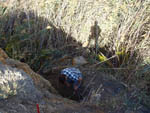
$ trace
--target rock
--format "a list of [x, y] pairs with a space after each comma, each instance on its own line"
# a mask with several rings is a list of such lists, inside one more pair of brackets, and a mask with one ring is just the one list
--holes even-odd
[[73, 58], [72, 63], [74, 65], [83, 65], [88, 63], [86, 60], [83, 56], [80, 56]]
[[18, 61], [11, 59], [6, 59], [6, 64], [12, 66], [13, 67], [17, 67], [15, 68], [21, 69], [25, 72], [33, 79], [34, 83], [37, 87], [37, 88], [41, 89], [45, 89], [48, 90], [53, 93], [57, 93], [58, 92], [54, 89], [49, 81], [45, 79], [40, 75], [34, 72], [29, 66], [30, 65], [28, 65], [24, 63], [22, 63]]
[[[66, 111], [70, 111], [67, 113], [73, 113], [77, 112], [82, 113], [84, 112], [89, 113], [103, 113], [99, 107], [93, 108], [90, 106], [85, 106], [81, 104], [72, 101], [68, 99], [65, 99], [60, 96], [56, 95], [56, 90], [52, 87], [50, 83], [38, 74], [33, 71], [32, 70], [27, 64], [12, 59], [8, 57], [7, 56], [4, 51], [1, 50], [0, 53], [0, 113], [36, 113], [37, 111], [36, 104], [39, 104], [40, 109], [40, 113], [62, 113], [66, 113]], [[54, 93], [50, 93], [49, 91], [53, 92]]]
[[[83, 72], [84, 78], [84, 81], [82, 87], [83, 89], [82, 94], [85, 98], [83, 99], [82, 103], [88, 102], [92, 104], [93, 105], [106, 105], [106, 107], [109, 106], [109, 109], [108, 107], [107, 110], [108, 112], [108, 108], [109, 110], [111, 105], [113, 109], [113, 102], [115, 101], [117, 103], [119, 99], [119, 97], [121, 97], [122, 92], [125, 91], [126, 87], [121, 83], [119, 81], [115, 80], [114, 79], [109, 77], [103, 73], [99, 72], [98, 71], [93, 73], [92, 71], [83, 70], [81, 69], [81, 72]], [[84, 75], [84, 73], [87, 73], [85, 74], [87, 75]], [[85, 71], [87, 72], [85, 72], [84, 71]]]
[[38, 89], [43, 90], [45, 89], [50, 91], [51, 92], [56, 94], [57, 92], [52, 86], [50, 82], [45, 79], [40, 75], [36, 73], [25, 63], [20, 62], [16, 60], [9, 58], [5, 52], [1, 49], [0, 50], [0, 62], [6, 65], [10, 66], [14, 68], [22, 69], [23, 71], [27, 73], [27, 75], [31, 77], [33, 81], [33, 82]]
[[41, 98], [42, 96], [42, 94], [36, 89], [30, 76], [27, 75], [24, 71], [14, 68], [0, 64], [0, 99], [4, 99], [9, 97], [17, 95], [18, 98], [22, 100], [27, 100], [25, 99], [35, 101]]

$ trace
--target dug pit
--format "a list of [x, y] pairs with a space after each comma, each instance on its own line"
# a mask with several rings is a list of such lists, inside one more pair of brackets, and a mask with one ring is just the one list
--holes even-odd
[[[54, 72], [50, 72], [44, 75], [45, 78], [50, 81], [53, 87], [57, 90], [59, 94], [66, 98], [68, 98], [77, 101], [84, 102], [84, 101], [88, 102], [97, 103], [105, 101], [110, 99], [116, 97], [121, 94], [121, 92], [125, 91], [125, 86], [119, 82], [115, 80], [114, 80], [108, 76], [103, 73], [102, 73], [99, 71], [94, 71], [94, 72], [89, 70], [81, 69], [80, 69], [83, 75], [83, 81], [80, 90], [80, 94], [81, 94], [83, 98], [81, 99], [78, 95], [74, 95], [74, 92], [73, 88], [65, 86], [64, 84], [60, 83], [59, 84], [59, 79], [58, 79], [60, 71]], [[96, 97], [96, 101], [95, 99]]]
[[[59, 82], [59, 73], [61, 72], [50, 72], [44, 75], [44, 77], [48, 80], [49, 80], [53, 87], [57, 90], [60, 95], [66, 98], [77, 101], [79, 101], [77, 102], [81, 101], [82, 97], [81, 94], [80, 96], [75, 94], [74, 93], [73, 87], [69, 86], [71, 87], [68, 87], [65, 85]], [[80, 95], [81, 93], [82, 95], [82, 91], [83, 87], [81, 87], [80, 90]]]

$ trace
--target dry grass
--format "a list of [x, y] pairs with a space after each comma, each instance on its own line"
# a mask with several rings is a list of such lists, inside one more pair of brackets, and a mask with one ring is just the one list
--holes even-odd
[[[119, 23], [122, 23], [128, 16], [132, 17], [137, 10], [139, 4], [138, 4], [136, 0], [131, 1], [125, 0], [120, 0], [119, 2], [116, 0], [109, 1], [103, 0], [99, 1], [87, 0], [77, 1], [79, 0], [73, 1], [75, 0], [71, 1], [66, 0], [62, 1], [58, 0], [49, 0], [51, 1], [45, 0], [35, 0], [37, 1], [32, 0], [16, 2], [15, 0], [11, 0], [9, 7], [14, 9], [16, 8], [27, 12], [30, 10], [34, 11], [37, 17], [38, 16], [43, 17], [47, 19], [52, 22], [55, 26], [63, 28], [67, 34], [71, 34], [71, 36], [78, 40], [86, 45], [87, 45], [89, 36], [90, 34], [91, 28], [94, 24], [94, 21], [98, 20], [98, 24], [102, 31], [101, 33], [102, 37], [98, 37], [100, 38], [100, 46], [104, 46], [110, 42], [110, 36], [113, 32], [113, 29], [117, 29]], [[91, 42], [92, 46], [93, 42]]]
[[[76, 45], [79, 41], [86, 47], [88, 43], [91, 33], [91, 29], [93, 26], [95, 21], [98, 21], [98, 26], [100, 27], [101, 31], [98, 42], [99, 43], [99, 47], [106, 50], [105, 52], [99, 51], [99, 56], [101, 53], [105, 56], [102, 58], [104, 62], [107, 61], [107, 68], [110, 67], [115, 70], [115, 74], [119, 75], [119, 80], [122, 76], [129, 82], [131, 78], [133, 82], [135, 80], [139, 83], [139, 78], [137, 77], [139, 74], [144, 75], [146, 83], [144, 83], [144, 87], [147, 87], [147, 82], [150, 78], [149, 70], [144, 65], [149, 65], [150, 61], [150, 56], [149, 58], [150, 50], [150, 7], [149, 0], [98, 0], [62, 0], [22, 0], [18, 1], [14, 0], [10, 0], [8, 3], [3, 5], [4, 8], [7, 7], [7, 9], [4, 13], [0, 15], [1, 22], [0, 23], [0, 42], [1, 40], [0, 46], [4, 48], [8, 52], [10, 56], [16, 59], [26, 58], [26, 62], [32, 66], [36, 71], [42, 66], [48, 65], [47, 62], [53, 61], [57, 56], [59, 57], [62, 55], [66, 54], [66, 49], [67, 45], [70, 40], [69, 41], [70, 37], [76, 41]], [[4, 33], [4, 28], [8, 26], [9, 27], [13, 19], [13, 17], [16, 18], [13, 28], [10, 27], [8, 32]], [[122, 68], [126, 68], [126, 70], [122, 70], [116, 71], [115, 68], [117, 67]], [[27, 17], [23, 19], [21, 24], [20, 22], [20, 18], [25, 15]], [[91, 39], [90, 46], [94, 45], [94, 39]], [[109, 59], [114, 56], [118, 56], [113, 59]], [[11, 34], [12, 30], [14, 30], [14, 35]], [[65, 47], [63, 50], [60, 49]], [[66, 40], [69, 40], [67, 43]]]

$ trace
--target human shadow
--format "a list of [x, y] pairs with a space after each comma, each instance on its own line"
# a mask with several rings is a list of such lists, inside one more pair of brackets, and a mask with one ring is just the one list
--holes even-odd
[[99, 42], [99, 37], [101, 36], [100, 33], [101, 35], [101, 30], [98, 24], [98, 21], [95, 21], [93, 26], [91, 26], [91, 30], [90, 31], [91, 33], [88, 38], [88, 43], [87, 47], [90, 47], [92, 40], [94, 41], [94, 47], [91, 48], [91, 50], [97, 54], [98, 52], [99, 44], [98, 40]]

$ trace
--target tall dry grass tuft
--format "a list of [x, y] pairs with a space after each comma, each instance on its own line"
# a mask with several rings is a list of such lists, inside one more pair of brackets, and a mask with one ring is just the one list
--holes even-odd
[[137, 11], [131, 15], [127, 14], [126, 15], [124, 19], [120, 24], [118, 27], [117, 34], [114, 39], [113, 41], [114, 45], [114, 47], [113, 47], [116, 53], [120, 51], [124, 51], [125, 52], [124, 54], [130, 53], [129, 60], [133, 57], [135, 52], [139, 52], [139, 53], [143, 52], [144, 53], [148, 51], [143, 51], [144, 48], [147, 48], [147, 50], [149, 49], [150, 39], [150, 33], [149, 35], [150, 29], [150, 11], [149, 13], [150, 9], [148, 8], [150, 8], [146, 2], [139, 1], [138, 3], [137, 1]]
[[[149, 58], [150, 48], [150, 25], [150, 7], [148, 2], [146, 1], [137, 0], [134, 9], [136, 9], [134, 13], [133, 11], [132, 14], [129, 10], [127, 13], [122, 13], [122, 17], [120, 23], [118, 23], [118, 27], [114, 29], [113, 33], [110, 34], [110, 37], [108, 43], [106, 44], [107, 46], [105, 55], [109, 53], [112, 55], [110, 56], [116, 56], [116, 58], [112, 62], [113, 64], [111, 65], [117, 65], [117, 67], [128, 66], [126, 65], [130, 66], [132, 64], [135, 66], [137, 66], [137, 62], [139, 64], [146, 61], [144, 60], [148, 58]], [[102, 57], [102, 55], [99, 56]], [[107, 57], [106, 55], [105, 57]], [[115, 64], [116, 63], [118, 64]]]
[[[149, 71], [150, 63], [150, 56], [149, 58], [150, 52], [150, 2], [146, 1], [139, 0], [135, 0], [136, 4], [135, 5], [135, 9], [136, 9], [134, 13], [129, 12], [123, 15], [124, 18], [122, 18], [120, 24], [119, 22], [118, 28], [113, 31], [115, 32], [109, 36], [111, 36], [110, 40], [108, 44], [108, 52], [111, 52], [112, 56], [116, 56], [116, 58], [111, 61], [110, 62], [114, 65], [116, 65], [112, 63], [117, 63], [117, 66], [121, 69], [119, 70], [115, 70], [116, 77], [129, 85], [134, 86], [134, 88], [139, 90], [137, 94], [133, 95], [139, 98], [140, 98], [139, 103], [142, 103], [147, 106], [150, 107], [150, 101], [148, 92], [150, 91], [150, 83], [149, 85], [150, 79], [150, 69]], [[120, 68], [125, 67], [124, 70]]]

